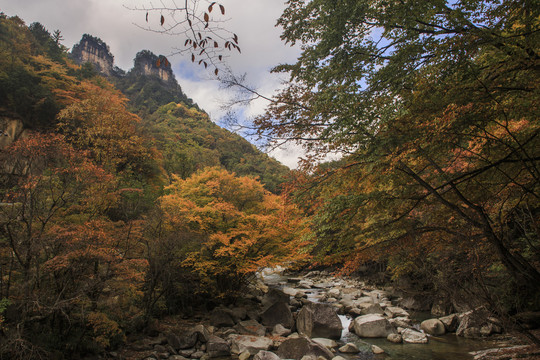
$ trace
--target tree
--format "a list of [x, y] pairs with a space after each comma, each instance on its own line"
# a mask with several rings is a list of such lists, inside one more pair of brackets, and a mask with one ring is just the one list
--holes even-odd
[[540, 290], [539, 235], [536, 227], [540, 196], [539, 179], [540, 154], [537, 87], [539, 55], [537, 45], [540, 36], [537, 7], [528, 1], [490, 1], [422, 2], [292, 0], [278, 22], [283, 28], [283, 41], [302, 44], [303, 52], [295, 64], [277, 66], [275, 70], [290, 73], [290, 83], [273, 100], [266, 115], [255, 120], [261, 135], [302, 141], [315, 157], [334, 151], [344, 154], [341, 166], [315, 176], [316, 181], [326, 183], [335, 178], [312, 211], [317, 215], [319, 239], [328, 243], [338, 239], [346, 245], [344, 253], [358, 260], [358, 253], [406, 243], [453, 244], [449, 247], [476, 246], [488, 264], [504, 267], [521, 289], [535, 299]]
[[307, 254], [301, 254], [302, 247], [307, 245], [305, 237], [307, 230], [300, 213], [294, 205], [288, 204], [284, 198], [270, 193], [256, 180], [248, 177], [236, 177], [235, 174], [219, 168], [207, 168], [184, 180], [177, 177], [167, 189], [168, 194], [159, 199], [163, 214], [163, 224], [169, 231], [197, 234], [200, 242], [190, 245], [181, 263], [196, 274], [202, 283], [197, 291], [220, 297], [235, 297], [248, 279], [260, 268], [301, 258]]

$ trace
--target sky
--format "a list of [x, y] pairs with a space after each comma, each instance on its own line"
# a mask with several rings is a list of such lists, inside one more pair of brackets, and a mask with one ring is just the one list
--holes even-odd
[[[59, 29], [64, 39], [62, 43], [69, 48], [80, 41], [83, 34], [87, 33], [101, 39], [108, 44], [114, 57], [114, 64], [127, 71], [133, 66], [133, 59], [138, 51], [146, 49], [156, 54], [166, 55], [171, 63], [175, 75], [184, 92], [209, 114], [214, 122], [219, 123], [226, 111], [223, 106], [234, 94], [222, 88], [211, 71], [192, 63], [189, 56], [179, 55], [167, 56], [183, 47], [185, 38], [148, 31], [140, 28], [148, 26], [145, 20], [146, 11], [136, 11], [129, 8], [140, 7], [161, 6], [174, 7], [174, 0], [4, 0], [0, 0], [0, 11], [10, 16], [17, 15], [25, 21], [27, 25], [37, 21], [44, 25], [51, 33]], [[226, 8], [224, 17], [216, 9], [211, 14], [223, 22], [220, 26], [238, 35], [242, 53], [233, 52], [225, 60], [234, 73], [246, 75], [247, 83], [266, 95], [272, 95], [285, 79], [281, 76], [270, 73], [270, 69], [278, 64], [294, 62], [300, 52], [299, 48], [290, 47], [280, 40], [281, 28], [274, 27], [285, 6], [283, 0], [222, 0], [218, 2]], [[276, 149], [269, 154], [291, 168], [296, 167], [298, 158], [302, 153], [301, 147], [291, 143], [287, 148]], [[266, 105], [265, 101], [261, 100], [241, 110], [240, 114], [247, 119], [263, 112]], [[160, 19], [159, 14], [150, 13], [149, 24], [158, 30]], [[173, 24], [170, 13], [164, 12], [165, 26]], [[207, 7], [210, 2], [203, 0], [198, 0], [201, 5]]]

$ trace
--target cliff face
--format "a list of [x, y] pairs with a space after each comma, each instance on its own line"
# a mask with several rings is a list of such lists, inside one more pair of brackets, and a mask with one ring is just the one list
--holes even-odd
[[130, 71], [131, 74], [149, 76], [155, 76], [172, 86], [178, 85], [172, 71], [171, 65], [167, 58], [162, 55], [158, 56], [147, 50], [138, 52], [134, 60], [134, 67]]
[[107, 76], [112, 76], [114, 73], [113, 67], [114, 61], [114, 57], [110, 52], [110, 50], [106, 43], [99, 39], [87, 34], [84, 34], [80, 42], [73, 47], [72, 52], [72, 57], [77, 63], [82, 64], [88, 62], [93, 64], [99, 72]]

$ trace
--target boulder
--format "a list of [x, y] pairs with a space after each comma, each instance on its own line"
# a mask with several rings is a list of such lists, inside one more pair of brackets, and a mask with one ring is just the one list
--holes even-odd
[[318, 359], [319, 355], [328, 360], [332, 359], [334, 357], [331, 351], [305, 337], [300, 337], [296, 338], [290, 338], [284, 341], [279, 347], [277, 351], [277, 355], [282, 359], [290, 359], [301, 360], [305, 356], [313, 356]]
[[206, 350], [210, 358], [226, 356], [230, 356], [231, 351], [229, 346], [227, 342], [219, 337], [210, 334], [207, 344], [206, 342]]
[[407, 343], [418, 344], [424, 344], [428, 343], [428, 339], [426, 335], [424, 333], [411, 329], [404, 329], [401, 334], [401, 335], [403, 342]]
[[282, 291], [278, 289], [272, 288], [270, 288], [267, 293], [263, 296], [262, 300], [262, 304], [265, 309], [269, 307], [270, 307], [276, 303], [281, 302], [288, 304], [290, 299], [290, 296], [286, 294]]
[[345, 353], [354, 354], [361, 352], [360, 351], [356, 345], [352, 343], [346, 343], [346, 344], [342, 346], [338, 349], [341, 353]]
[[246, 308], [242, 307], [236, 307], [231, 310], [231, 315], [234, 321], [237, 322], [244, 320], [247, 318], [247, 312]]
[[446, 331], [445, 325], [438, 319], [429, 319], [423, 321], [420, 326], [421, 330], [428, 334], [436, 336], [444, 335]]
[[288, 336], [290, 333], [291, 335], [291, 330], [286, 328], [282, 325], [280, 324], [278, 324], [274, 326], [272, 331], [272, 335], [277, 336]]
[[358, 336], [362, 338], [363, 337], [373, 338], [382, 337], [386, 338], [390, 334], [395, 332], [393, 327], [386, 318], [380, 315], [376, 314], [370, 314], [368, 315], [363, 315], [358, 317], [351, 323], [351, 327]]
[[371, 349], [374, 354], [382, 354], [386, 352], [381, 348], [375, 345], [373, 345], [372, 344]]
[[203, 325], [201, 324], [199, 324], [194, 327], [193, 332], [197, 334], [198, 338], [198, 341], [202, 342], [200, 343], [205, 343], [208, 341], [210, 334], [210, 333], [207, 328]]
[[280, 357], [274, 353], [273, 352], [261, 350], [253, 357], [253, 360], [280, 360]]
[[387, 340], [390, 342], [395, 343], [401, 343], [402, 341], [402, 336], [399, 334], [390, 334], [387, 336]]
[[341, 293], [340, 289], [336, 288], [332, 288], [334, 289], [330, 289], [327, 293], [327, 296], [331, 298], [340, 298]]
[[314, 338], [311, 340], [331, 350], [332, 349], [338, 347], [338, 343], [334, 340], [325, 338]]
[[219, 307], [213, 310], [210, 316], [210, 321], [213, 326], [220, 327], [231, 327], [235, 325], [235, 322], [231, 313], [231, 310], [225, 308]]
[[459, 325], [459, 318], [457, 314], [453, 314], [446, 316], [439, 318], [439, 319], [443, 324], [444, 325], [447, 332], [455, 332], [457, 329]]
[[311, 303], [303, 307], [298, 314], [296, 324], [299, 333], [307, 335], [309, 337], [317, 337], [333, 339], [340, 339], [343, 327], [335, 309], [329, 304]]
[[384, 314], [389, 318], [404, 317], [409, 317], [409, 314], [403, 309], [399, 307], [389, 306], [384, 310]]
[[271, 347], [273, 343], [272, 339], [266, 337], [246, 335], [240, 335], [233, 338], [231, 346], [231, 352], [235, 354], [240, 354], [247, 350], [252, 356], [256, 354], [262, 350], [267, 350]]
[[490, 317], [488, 312], [484, 311], [470, 311], [461, 315], [459, 325], [456, 331], [456, 335], [468, 338], [476, 338], [488, 336], [494, 333], [500, 333], [502, 329], [497, 320]]
[[273, 327], [278, 324], [282, 325], [286, 328], [292, 328], [294, 324], [294, 320], [291, 312], [288, 305], [283, 302], [277, 302], [264, 311], [261, 315], [262, 324], [268, 327]]
[[165, 334], [168, 344], [175, 350], [187, 349], [194, 347], [196, 343], [199, 335], [195, 332], [190, 332], [178, 335], [171, 332]]
[[248, 320], [244, 321], [240, 321], [234, 328], [238, 331], [239, 334], [246, 335], [250, 335], [263, 336], [266, 334], [266, 330], [265, 326], [254, 320]]
[[360, 310], [361, 315], [374, 314], [378, 314], [383, 315], [385, 312], [382, 307], [378, 304], [372, 304]]

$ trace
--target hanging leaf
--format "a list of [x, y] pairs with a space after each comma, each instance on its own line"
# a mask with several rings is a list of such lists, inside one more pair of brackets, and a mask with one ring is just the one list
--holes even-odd
[[211, 12], [212, 12], [213, 8], [213, 7], [216, 2], [212, 2], [208, 8], [208, 11]]
[[203, 54], [205, 51], [204, 47], [200, 52], [199, 55], [199, 56]]
[[214, 48], [218, 48], [219, 47], [218, 42], [214, 41]]
[[224, 6], [220, 4], [220, 6], [219, 4], [222, 15], [225, 15], [225, 7]]
[[223, 57], [222, 55], [219, 55], [218, 58], [221, 62]]
[[209, 23], [206, 23], [204, 28], [207, 29], [209, 27]]
[[165, 21], [165, 19], [163, 15], [161, 15], [161, 21], [160, 19], [161, 25], [162, 27]]
[[228, 41], [226, 41], [224, 46], [225, 48], [229, 48], [229, 46], [230, 42]]
[[148, 22], [149, 13], [147, 11], [146, 14], [146, 22]]
[[190, 41], [190, 39], [186, 39], [184, 46], [187, 46]]
[[215, 72], [216, 77], [217, 76], [219, 71], [216, 67]]
[[202, 58], [200, 61], [199, 59], [198, 65], [199, 65], [203, 62]]
[[206, 69], [208, 65], [207, 62], [203, 62], [203, 63], [205, 67], [205, 69]]
[[193, 42], [193, 48], [196, 49], [198, 45], [197, 44], [196, 42]]
[[241, 50], [239, 46], [236, 46], [236, 50], [237, 49], [240, 54], [241, 52]]
[[202, 36], [200, 32], [198, 32], [199, 39], [202, 40]]
[[209, 17], [208, 13], [205, 12], [204, 15], [204, 20], [205, 22], [209, 22]]
[[192, 21], [189, 19], [187, 20], [188, 22], [189, 27], [192, 27]]
[[195, 60], [195, 56], [196, 55], [192, 54], [192, 62], [196, 61]]
[[233, 38], [234, 41], [237, 45], [238, 43], [238, 36], [236, 34], [232, 34], [234, 35]]

